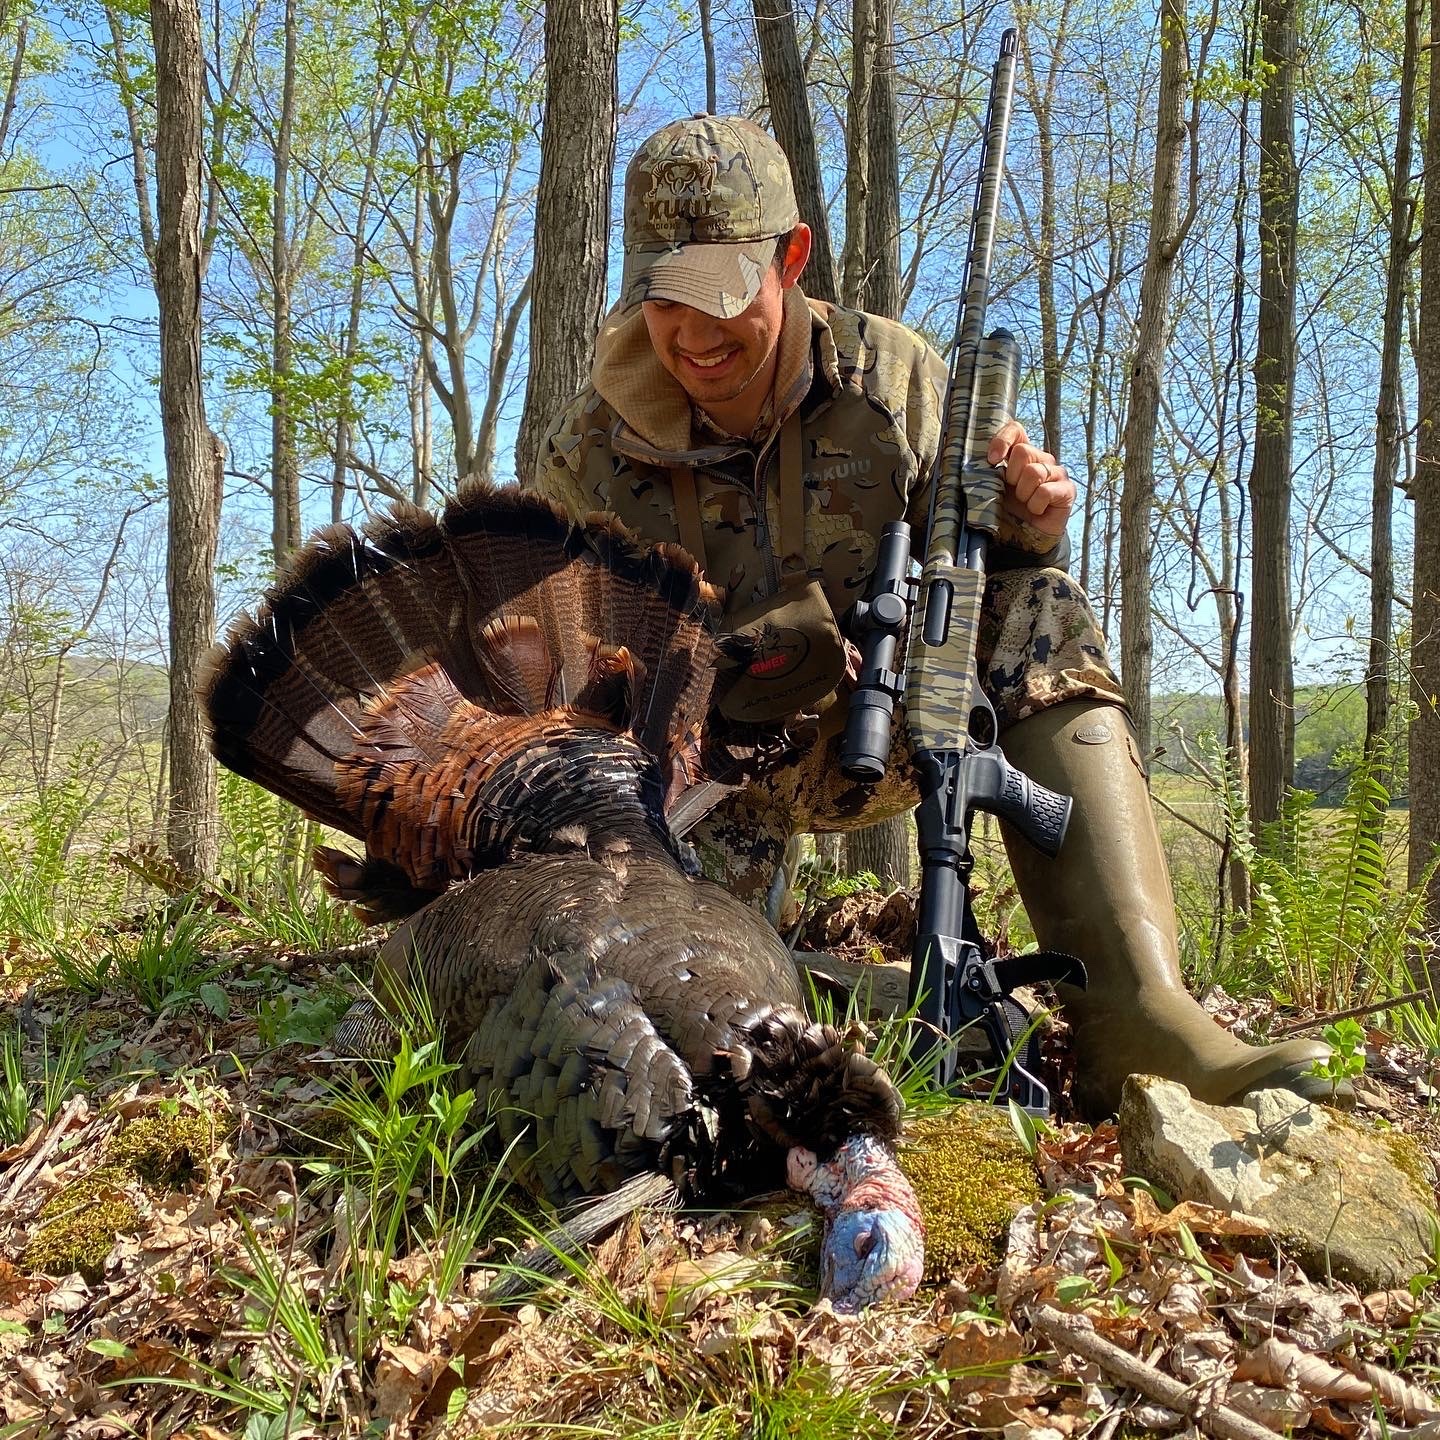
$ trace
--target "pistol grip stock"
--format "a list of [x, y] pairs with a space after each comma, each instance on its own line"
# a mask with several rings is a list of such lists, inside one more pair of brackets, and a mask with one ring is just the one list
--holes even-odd
[[994, 801], [993, 812], [1012, 826], [1043, 854], [1052, 858], [1057, 855], [1064, 841], [1073, 803], [1071, 799], [1032, 780], [1002, 757], [999, 792]]

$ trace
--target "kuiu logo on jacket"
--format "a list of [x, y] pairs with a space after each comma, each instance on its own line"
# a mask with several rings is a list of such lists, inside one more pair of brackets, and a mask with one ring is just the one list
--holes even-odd
[[672, 219], [683, 215], [692, 216], [707, 212], [718, 171], [718, 159], [714, 156], [702, 157], [674, 156], [656, 163], [651, 172], [651, 187], [645, 197], [645, 203], [654, 217]]

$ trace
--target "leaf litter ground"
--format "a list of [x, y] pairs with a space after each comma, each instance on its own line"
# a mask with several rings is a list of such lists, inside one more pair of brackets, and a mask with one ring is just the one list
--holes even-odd
[[[617, 1231], [567, 1279], [502, 1308], [480, 1298], [535, 1214], [515, 1197], [448, 1269], [441, 1241], [419, 1224], [368, 1250], [336, 1197], [334, 1085], [348, 1071], [319, 1043], [338, 1010], [337, 982], [363, 954], [307, 958], [243, 948], [227, 955], [214, 990], [156, 1018], [132, 997], [87, 999], [14, 980], [5, 996], [33, 1052], [42, 1036], [80, 1025], [91, 1049], [83, 1085], [0, 1157], [0, 1436], [360, 1436], [940, 1436], [1073, 1437], [1179, 1433], [1440, 1437], [1440, 1303], [1423, 1287], [1369, 1294], [1311, 1279], [1242, 1221], [1192, 1204], [1166, 1210], [1144, 1186], [1126, 1182], [1113, 1127], [1064, 1124], [1038, 1138], [1039, 1201], [1019, 1211], [990, 1258], [946, 1277], [906, 1304], [847, 1319], [814, 1302], [805, 1255], [814, 1224], [791, 1195], [727, 1216], [648, 1212]], [[1361, 1104], [1437, 1152], [1433, 1063], [1373, 1031]], [[406, 1198], [418, 1213], [428, 1197], [418, 1184]]]

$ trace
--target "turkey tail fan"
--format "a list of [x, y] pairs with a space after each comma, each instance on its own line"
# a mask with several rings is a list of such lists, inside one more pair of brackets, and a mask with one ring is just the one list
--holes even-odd
[[357, 531], [344, 525], [324, 528], [297, 554], [252, 618], [241, 618], [212, 653], [201, 691], [214, 753], [223, 764], [297, 804], [311, 816], [366, 842], [365, 862], [329, 853], [321, 862], [347, 899], [381, 887], [399, 899], [380, 908], [395, 914], [488, 860], [475, 846], [475, 795], [499, 763], [570, 726], [617, 736], [611, 752], [631, 742], [659, 765], [663, 793], [675, 796], [702, 773], [700, 742], [719, 655], [713, 631], [721, 597], [678, 546], [644, 547], [612, 517], [596, 516], [578, 526], [540, 497], [477, 483], [465, 486], [439, 517], [403, 504]]

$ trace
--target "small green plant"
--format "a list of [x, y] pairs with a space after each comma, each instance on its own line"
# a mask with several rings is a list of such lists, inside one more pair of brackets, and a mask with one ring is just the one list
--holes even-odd
[[294, 998], [285, 992], [262, 998], [256, 1010], [257, 1031], [262, 1045], [268, 1049], [289, 1044], [300, 1044], [318, 1048], [328, 1042], [337, 1024], [354, 999], [348, 991], [323, 989], [317, 993]]
[[309, 1417], [325, 1408], [323, 1398], [330, 1392], [344, 1359], [333, 1351], [322, 1314], [313, 1310], [299, 1283], [292, 1276], [290, 1263], [279, 1261], [258, 1238], [250, 1224], [241, 1217], [248, 1264], [245, 1270], [223, 1269], [221, 1274], [244, 1293], [249, 1301], [243, 1307], [245, 1328], [264, 1337], [268, 1346], [278, 1351], [280, 1369], [296, 1375], [296, 1361], [303, 1380], [301, 1392], [296, 1395], [290, 1411]]
[[217, 802], [220, 824], [220, 841], [217, 871], [226, 894], [243, 897], [253, 903], [283, 891], [286, 881], [299, 878], [305, 867], [305, 854], [313, 839], [313, 825], [289, 802], [228, 770], [219, 776]]
[[334, 900], [320, 888], [313, 875], [300, 876], [286, 872], [274, 888], [262, 891], [252, 888], [231, 890], [222, 887], [222, 893], [243, 920], [245, 929], [258, 939], [276, 944], [286, 951], [313, 953], [330, 951], [361, 940], [365, 931], [349, 906]]
[[1341, 1083], [1360, 1076], [1365, 1070], [1365, 1030], [1354, 1018], [1345, 1018], [1324, 1027], [1321, 1035], [1330, 1047], [1330, 1053], [1326, 1058], [1313, 1060], [1310, 1072], [1312, 1076], [1330, 1081], [1332, 1099]]
[[215, 916], [193, 899], [177, 910], [163, 906], [146, 917], [139, 935], [121, 937], [97, 954], [69, 947], [56, 951], [56, 970], [68, 987], [92, 996], [117, 989], [135, 996], [153, 1016], [201, 1000], [218, 1012], [224, 1012], [223, 993], [215, 981], [229, 966], [211, 963], [204, 946], [215, 927]]
[[[90, 931], [99, 917], [117, 908], [124, 884], [103, 858], [108, 843], [120, 838], [111, 828], [99, 828], [97, 786], [103, 773], [96, 744], [82, 742], [66, 760], [64, 770], [0, 826], [0, 936], [14, 937], [33, 958], [48, 964], [54, 947], [73, 935]], [[82, 832], [95, 843], [81, 849], [75, 843]]]
[[18, 1144], [28, 1132], [31, 1107], [31, 1093], [23, 1072], [22, 1046], [23, 1036], [18, 1026], [0, 1033], [0, 1148]]
[[16, 937], [21, 943], [45, 953], [54, 943], [58, 929], [55, 896], [34, 873], [11, 867], [14, 862], [4, 847], [0, 847], [0, 934]]
[[[1203, 952], [1201, 967], [1229, 986], [1261, 984], [1285, 1004], [1322, 1013], [1368, 1006], [1413, 989], [1412, 964], [1425, 947], [1425, 893], [1433, 867], [1415, 887], [1392, 880], [1383, 841], [1390, 796], [1382, 780], [1384, 756], [1359, 760], [1352, 774], [1344, 805], [1333, 811], [1317, 811], [1309, 791], [1291, 791], [1278, 820], [1266, 827], [1260, 844], [1254, 842], [1243, 792], [1211, 736], [1203, 745], [1234, 856], [1249, 877], [1251, 906], [1246, 914], [1231, 916], [1208, 941], [1192, 924], [1192, 946]], [[1223, 942], [1233, 938], [1234, 957], [1217, 970], [1215, 961]]]
[[[413, 993], [391, 1011], [399, 1032], [394, 1055], [366, 1063], [367, 1074], [336, 1084], [330, 1111], [344, 1125], [345, 1141], [337, 1158], [310, 1166], [322, 1184], [333, 1187], [338, 1239], [350, 1252], [345, 1276], [350, 1295], [351, 1337], [356, 1358], [365, 1357], [380, 1334], [401, 1335], [428, 1287], [443, 1300], [462, 1282], [464, 1270], [501, 1203], [505, 1188], [503, 1164], [480, 1164], [479, 1150], [490, 1129], [474, 1112], [474, 1091], [451, 1088], [456, 1066], [445, 1059], [426, 995]], [[390, 1262], [418, 1251], [428, 1256], [428, 1275], [418, 1291], [390, 1279]]]
[[[908, 1115], [920, 1115], [953, 1107], [956, 1098], [936, 1084], [933, 1065], [916, 1066], [911, 1058], [916, 1039], [915, 1021], [919, 1005], [872, 1022], [862, 1019], [855, 990], [847, 993], [843, 1012], [838, 1011], [833, 994], [817, 990], [813, 976], [808, 976], [807, 1010], [817, 1021], [830, 1024], [854, 1036], [857, 1043], [863, 1042], [872, 1059], [887, 1072], [900, 1091]], [[943, 1043], [956, 1044], [955, 1036]]]
[[1051, 1128], [1045, 1119], [1033, 1116], [1014, 1100], [1010, 1099], [1007, 1103], [1007, 1111], [1010, 1124], [1027, 1156], [1034, 1160], [1038, 1157], [1041, 1137], [1050, 1132]]
[[1429, 1225], [1428, 1248], [1428, 1263], [1409, 1279], [1408, 1286], [1410, 1294], [1418, 1298], [1440, 1284], [1440, 1216], [1432, 1210], [1428, 1217]]
[[88, 1055], [82, 1034], [77, 1030], [63, 1031], [58, 1046], [52, 1045], [50, 1031], [45, 1031], [40, 1042], [40, 1074], [35, 1080], [27, 1077], [24, 1060], [25, 1035], [17, 1023], [0, 1033], [0, 1147], [17, 1143], [28, 1133], [31, 1114], [38, 1109], [41, 1123], [48, 1124], [80, 1085]]

